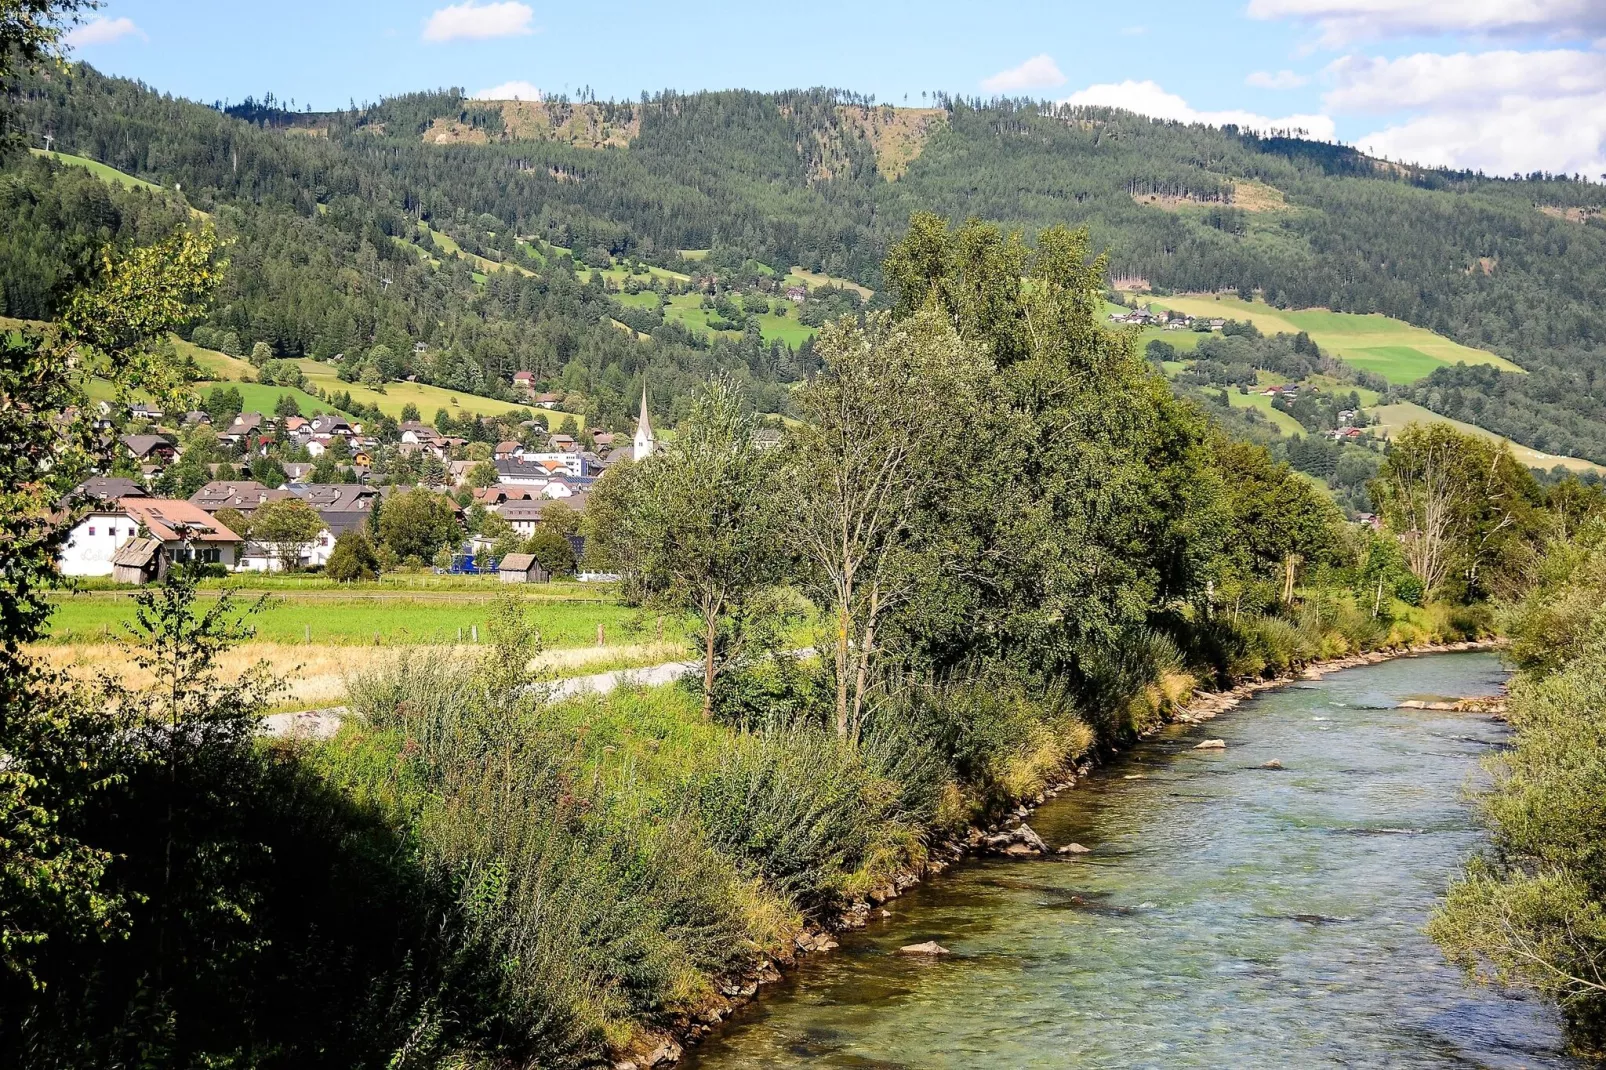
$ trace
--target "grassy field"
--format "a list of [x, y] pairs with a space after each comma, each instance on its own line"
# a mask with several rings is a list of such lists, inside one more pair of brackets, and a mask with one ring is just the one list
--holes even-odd
[[[198, 381], [192, 385], [202, 399], [215, 386], [229, 387], [240, 391], [244, 412], [258, 412], [266, 414], [273, 414], [280, 398], [287, 394], [295, 399], [302, 415], [311, 417], [314, 413], [340, 411], [328, 403], [300, 389], [268, 384], [221, 381]], [[349, 419], [352, 414], [341, 412]]]
[[783, 286], [805, 285], [811, 289], [821, 286], [832, 286], [855, 291], [865, 300], [871, 299], [873, 291], [868, 288], [849, 280], [831, 276], [827, 274], [809, 271], [799, 266], [793, 266], [785, 278]]
[[1269, 420], [1285, 435], [1308, 435], [1307, 430], [1292, 417], [1285, 413], [1277, 410], [1271, 404], [1273, 399], [1258, 393], [1240, 394], [1236, 388], [1228, 388], [1227, 394], [1231, 407], [1238, 409], [1253, 409]]
[[[469, 641], [476, 626], [482, 637], [499, 585], [493, 582], [477, 590], [271, 589], [268, 607], [252, 618], [258, 641], [287, 644], [307, 643], [328, 646], [404, 645]], [[526, 595], [529, 616], [548, 647], [556, 649], [595, 646], [599, 624], [609, 642], [631, 644], [657, 640], [657, 622], [594, 592], [588, 599]], [[118, 636], [135, 611], [132, 590], [98, 590], [54, 595], [50, 644], [97, 643]], [[680, 634], [675, 621], [665, 622], [666, 634], [673, 638]]]
[[1377, 373], [1393, 383], [1415, 382], [1439, 367], [1460, 363], [1493, 365], [1506, 371], [1521, 372], [1520, 367], [1492, 353], [1465, 346], [1426, 330], [1378, 314], [1364, 315], [1310, 309], [1295, 311], [1279, 310], [1259, 301], [1247, 303], [1230, 296], [1192, 295], [1141, 300], [1199, 317], [1218, 317], [1251, 321], [1266, 334], [1305, 332], [1322, 347], [1359, 368]]
[[[583, 415], [458, 392], [422, 383], [395, 382], [386, 384], [383, 394], [357, 383], [345, 383], [339, 379], [335, 366], [306, 358], [296, 360], [307, 381], [329, 395], [348, 391], [355, 402], [377, 405], [386, 414], [399, 419], [404, 406], [409, 403], [416, 405], [423, 419], [431, 420], [438, 409], [484, 416], [498, 416], [523, 407], [545, 415], [552, 427], [571, 416], [579, 423]], [[305, 392], [288, 388], [240, 382], [238, 377], [255, 371], [248, 362], [181, 342], [194, 357], [200, 367], [239, 389], [246, 398], [246, 410], [268, 412], [282, 393], [294, 393], [305, 414], [315, 407], [330, 411], [333, 407]], [[195, 384], [198, 390], [207, 391], [217, 382], [210, 381]]]
[[48, 152], [37, 148], [29, 150], [33, 155], [46, 157], [66, 165], [83, 167], [97, 177], [109, 183], [125, 187], [172, 194], [176, 193], [156, 184], [127, 174], [119, 170], [89, 158], [58, 152]]
[[[1501, 436], [1477, 426], [1443, 417], [1423, 407], [1407, 401], [1371, 409], [1377, 420], [1379, 430], [1391, 437], [1413, 423], [1446, 422], [1463, 432], [1494, 440], [1500, 440]], [[1554, 455], [1512, 442], [1511, 448], [1514, 455], [1526, 466], [1548, 470], [1560, 465], [1573, 472], [1593, 471], [1606, 474], [1606, 467], [1582, 459]]]
[[535, 272], [516, 264], [503, 263], [463, 250], [455, 240], [445, 233], [434, 229], [425, 223], [419, 221], [418, 226], [420, 230], [430, 235], [436, 246], [448, 256], [460, 256], [483, 273], [505, 270], [516, 271], [526, 276], [534, 276]]
[[[691, 331], [714, 334], [732, 338], [739, 337], [740, 331], [713, 331], [709, 326], [709, 317], [715, 314], [701, 307], [702, 295], [693, 293], [672, 296], [665, 307], [665, 318], [682, 324]], [[756, 317], [764, 340], [770, 342], [779, 339], [794, 349], [816, 333], [816, 329], [803, 324], [797, 320], [793, 312], [785, 316], [769, 313]], [[620, 303], [629, 307], [653, 308], [658, 306], [658, 297], [655, 293], [644, 292], [639, 294], [616, 294]]]

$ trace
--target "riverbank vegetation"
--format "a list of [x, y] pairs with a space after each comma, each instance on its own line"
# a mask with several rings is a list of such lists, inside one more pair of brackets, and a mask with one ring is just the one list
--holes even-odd
[[1429, 930], [1450, 955], [1476, 978], [1540, 993], [1556, 1001], [1566, 1016], [1576, 1049], [1594, 1059], [1606, 1058], [1606, 811], [1606, 610], [1606, 525], [1597, 514], [1551, 545], [1537, 569], [1535, 586], [1505, 611], [1518, 673], [1510, 691], [1509, 718], [1516, 735], [1513, 747], [1487, 762], [1494, 784], [1480, 804], [1493, 842], [1452, 886]]

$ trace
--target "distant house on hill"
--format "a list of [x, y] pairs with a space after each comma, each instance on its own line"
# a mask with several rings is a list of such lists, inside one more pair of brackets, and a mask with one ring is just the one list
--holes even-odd
[[512, 379], [513, 385], [516, 390], [526, 394], [533, 394], [536, 380], [533, 372], [520, 370], [514, 373]]

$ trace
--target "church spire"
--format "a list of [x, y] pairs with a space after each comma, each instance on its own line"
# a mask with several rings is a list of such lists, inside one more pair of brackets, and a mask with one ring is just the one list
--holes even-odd
[[640, 413], [634, 439], [633, 460], [640, 461], [654, 452], [655, 442], [651, 426], [648, 405], [648, 392], [644, 376], [643, 390]]

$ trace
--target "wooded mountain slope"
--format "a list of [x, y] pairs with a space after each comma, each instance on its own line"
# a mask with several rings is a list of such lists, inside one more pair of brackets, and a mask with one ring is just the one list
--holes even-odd
[[[225, 319], [247, 306], [285, 352], [312, 352], [319, 334], [339, 335], [349, 313], [355, 336], [393, 333], [424, 341], [445, 328], [461, 356], [461, 389], [471, 389], [470, 364], [491, 381], [516, 362], [564, 367], [579, 354], [590, 377], [619, 366], [632, 378], [642, 362], [619, 337], [588, 333], [607, 311], [604, 294], [535, 320], [566, 325], [559, 339], [519, 327], [532, 298], [477, 312], [480, 326], [509, 322], [512, 338], [492, 345], [470, 337], [463, 314], [479, 301], [468, 278], [432, 284], [460, 294], [425, 298], [403, 263], [420, 221], [493, 258], [526, 256], [521, 237], [572, 250], [588, 263], [610, 254], [683, 267], [677, 250], [706, 248], [784, 269], [794, 263], [881, 288], [880, 261], [915, 209], [992, 219], [1033, 232], [1054, 222], [1085, 226], [1110, 256], [1110, 274], [1164, 291], [1258, 290], [1272, 305], [1384, 313], [1507, 357], [1530, 374], [1454, 376], [1410, 396], [1546, 451], [1606, 459], [1606, 413], [1595, 380], [1606, 371], [1606, 334], [1597, 299], [1606, 286], [1606, 187], [1555, 176], [1508, 179], [1384, 164], [1345, 147], [1160, 121], [1108, 109], [1072, 109], [1023, 101], [936, 100], [940, 110], [893, 109], [841, 91], [662, 93], [638, 101], [486, 105], [452, 90], [409, 94], [350, 111], [299, 115], [252, 101], [223, 113], [79, 66], [20, 84], [15, 102], [19, 131], [172, 188], [202, 210], [237, 209], [229, 225], [271, 232], [277, 266], [300, 273], [299, 255], [329, 268], [297, 284], [325, 295], [245, 294]], [[654, 366], [741, 365], [757, 383], [796, 377], [807, 367], [756, 341], [740, 355], [676, 336]], [[395, 285], [357, 299], [339, 272], [356, 271], [370, 247]], [[551, 304], [545, 274], [526, 284], [497, 279], [498, 290], [527, 288]]]

